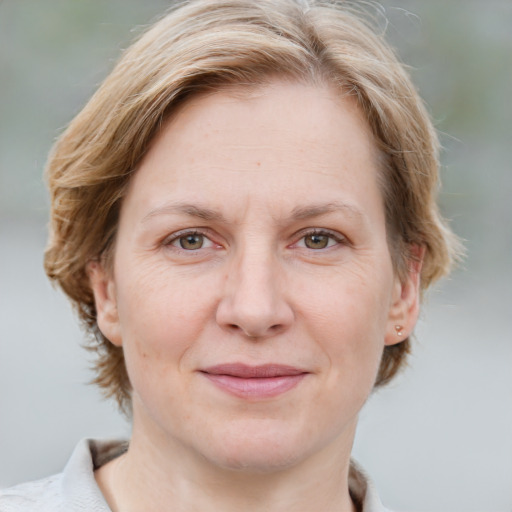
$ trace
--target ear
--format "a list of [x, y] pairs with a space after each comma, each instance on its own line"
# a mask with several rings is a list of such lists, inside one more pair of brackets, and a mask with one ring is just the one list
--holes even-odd
[[410, 336], [416, 324], [419, 315], [420, 303], [420, 277], [423, 260], [425, 252], [425, 247], [414, 244], [411, 248], [411, 258], [406, 278], [403, 281], [397, 276], [395, 280], [392, 303], [389, 312], [385, 340], [385, 346], [393, 345], [401, 342]]
[[89, 279], [90, 285], [94, 295], [98, 327], [103, 335], [116, 346], [122, 346], [120, 331], [120, 325], [117, 304], [116, 292], [114, 280], [103, 264], [97, 261], [90, 261], [87, 265], [87, 272]]

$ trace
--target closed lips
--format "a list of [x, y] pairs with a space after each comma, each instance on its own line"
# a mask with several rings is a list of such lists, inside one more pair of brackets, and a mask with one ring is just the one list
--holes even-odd
[[205, 373], [212, 375], [225, 375], [245, 379], [257, 378], [261, 379], [266, 378], [270, 378], [286, 376], [294, 376], [307, 373], [304, 370], [285, 365], [271, 364], [253, 366], [237, 363], [230, 363], [213, 366], [202, 370]]
[[295, 387], [309, 373], [301, 369], [289, 366], [276, 364], [270, 364], [254, 366], [236, 363], [218, 365], [202, 370], [203, 374], [219, 389], [231, 395], [248, 400], [261, 400], [273, 398], [283, 394]]

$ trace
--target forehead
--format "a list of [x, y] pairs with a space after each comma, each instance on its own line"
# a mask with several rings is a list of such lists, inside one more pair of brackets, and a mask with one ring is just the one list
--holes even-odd
[[[341, 89], [324, 82], [315, 84], [282, 79], [255, 85], [228, 85], [212, 92], [196, 94], [187, 99], [173, 112], [154, 142], [158, 141], [162, 132], [172, 130], [173, 126], [179, 125], [181, 131], [185, 124], [194, 125], [198, 135], [205, 135], [207, 131], [224, 129], [228, 131], [233, 121], [239, 120], [245, 125], [243, 130], [236, 129], [238, 137], [248, 136], [252, 140], [272, 138], [276, 132], [282, 135], [291, 129], [295, 129], [294, 137], [300, 136], [304, 142], [318, 141], [322, 139], [328, 144], [330, 130], [350, 124], [354, 131], [360, 132], [368, 142], [373, 141], [370, 128], [358, 105], [356, 97]], [[370, 151], [374, 150], [374, 144], [369, 144]]]
[[189, 203], [194, 200], [229, 200], [231, 205], [238, 200], [246, 202], [261, 198], [261, 204], [278, 200], [276, 206], [291, 210], [296, 208], [302, 202], [312, 203], [310, 194], [323, 194], [326, 202], [344, 201], [341, 195], [350, 193], [351, 189], [372, 186], [376, 180], [376, 152], [370, 130], [354, 99], [328, 86], [317, 86], [285, 82], [277, 82], [262, 86], [246, 88], [232, 87], [210, 94], [193, 97], [178, 109], [162, 128], [135, 174], [128, 195], [133, 195], [136, 189], [142, 201], [151, 202], [166, 201], [169, 195], [176, 196], [176, 200]]

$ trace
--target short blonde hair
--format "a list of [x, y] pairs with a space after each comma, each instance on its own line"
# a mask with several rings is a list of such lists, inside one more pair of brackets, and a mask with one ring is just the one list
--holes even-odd
[[[45, 256], [46, 272], [68, 295], [88, 329], [94, 336], [90, 346], [98, 352], [95, 381], [124, 408], [129, 407], [131, 391], [122, 349], [111, 344], [98, 329], [94, 299], [85, 267], [92, 260], [110, 257], [115, 239], [120, 207], [127, 185], [155, 135], [174, 110], [191, 96], [233, 85], [260, 85], [278, 77], [306, 83], [328, 83], [355, 97], [371, 129], [381, 158], [380, 180], [385, 204], [389, 244], [396, 272], [403, 277], [413, 257], [410, 250], [414, 245], [426, 248], [420, 277], [422, 290], [448, 272], [457, 250], [457, 242], [441, 218], [436, 202], [438, 183], [438, 140], [429, 116], [408, 75], [390, 48], [376, 31], [365, 12], [348, 2], [304, 0], [194, 0], [181, 3], [145, 32], [124, 54], [110, 75], [57, 141], [50, 155], [46, 172], [51, 198], [50, 238]], [[384, 349], [376, 385], [387, 383], [404, 363], [410, 344], [408, 340]]]

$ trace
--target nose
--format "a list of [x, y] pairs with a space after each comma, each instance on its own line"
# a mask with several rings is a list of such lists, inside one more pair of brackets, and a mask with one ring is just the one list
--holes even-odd
[[291, 305], [287, 299], [287, 292], [285, 279], [276, 258], [271, 255], [260, 254], [245, 254], [235, 261], [229, 267], [224, 289], [216, 313], [216, 321], [222, 328], [233, 332], [237, 332], [249, 338], [262, 339], [285, 331], [293, 322], [294, 314]]

